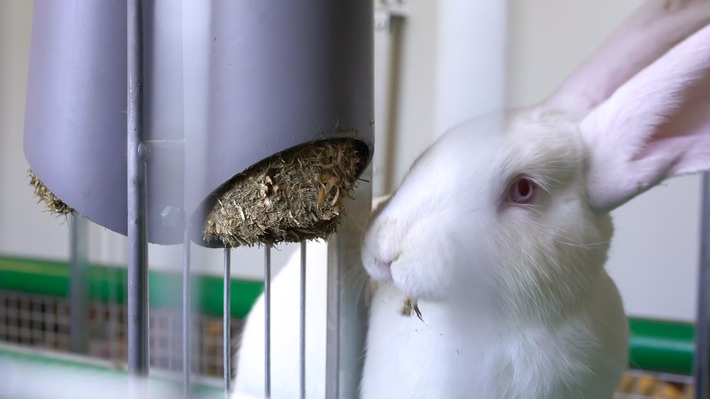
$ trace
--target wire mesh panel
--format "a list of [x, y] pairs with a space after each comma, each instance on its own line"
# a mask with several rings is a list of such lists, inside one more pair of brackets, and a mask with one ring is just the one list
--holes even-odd
[[[70, 352], [70, 308], [68, 299], [55, 297], [0, 290], [0, 342], [15, 344], [66, 352]], [[127, 359], [126, 338], [127, 334], [126, 309], [123, 305], [98, 302], [89, 302], [87, 355], [100, 359], [115, 361], [119, 368]], [[181, 325], [183, 316], [179, 310], [161, 309], [152, 309], [150, 316], [150, 364], [153, 369], [178, 372], [183, 369]], [[193, 318], [193, 344], [192, 372], [201, 377], [222, 377], [224, 361], [223, 350], [223, 330], [221, 317], [197, 314]], [[238, 340], [242, 326], [242, 320], [232, 318], [230, 332], [231, 338], [230, 352], [235, 353], [238, 346]]]
[[67, 300], [58, 300], [52, 297], [37, 296], [0, 291], [0, 340], [23, 345], [36, 346], [65, 351], [69, 351], [70, 335], [69, 304]]

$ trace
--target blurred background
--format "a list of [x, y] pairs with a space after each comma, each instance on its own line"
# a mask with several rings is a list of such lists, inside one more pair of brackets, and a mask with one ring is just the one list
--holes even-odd
[[[442, 133], [461, 121], [499, 108], [531, 105], [545, 98], [640, 4], [639, 0], [618, 1], [518, 0], [502, 1], [470, 0], [375, 0], [376, 153], [373, 163], [373, 195], [386, 195], [396, 188], [413, 160]], [[701, 177], [692, 176], [673, 179], [615, 211], [616, 233], [607, 267], [620, 288], [629, 316], [689, 322], [695, 319], [699, 252]], [[15, 267], [22, 261], [66, 261], [69, 255], [69, 222], [44, 212], [29, 184], [28, 166], [23, 151], [23, 131], [32, 13], [31, 0], [0, 0], [0, 260], [12, 259], [4, 267]], [[121, 270], [127, 262], [127, 239], [100, 226], [91, 224], [88, 233], [90, 263]], [[248, 281], [262, 279], [262, 249], [235, 249], [232, 278]], [[182, 254], [179, 246], [167, 247], [150, 244], [150, 270], [179, 272]], [[194, 272], [208, 277], [222, 277], [222, 252], [196, 248], [193, 253]], [[273, 251], [275, 268], [282, 266], [296, 247], [284, 245]], [[200, 42], [185, 39], [184, 46], [200, 53]], [[185, 95], [184, 104], [200, 101]], [[191, 68], [186, 56], [185, 69]]]

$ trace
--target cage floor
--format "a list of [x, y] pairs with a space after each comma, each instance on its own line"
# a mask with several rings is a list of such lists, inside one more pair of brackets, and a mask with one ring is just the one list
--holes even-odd
[[[0, 373], [3, 377], [0, 386], [0, 399], [44, 399], [48, 398], [71, 399], [86, 399], [99, 397], [108, 399], [129, 397], [130, 387], [128, 375], [119, 363], [69, 355], [52, 351], [30, 349], [15, 345], [0, 344]], [[614, 399], [693, 399], [692, 377], [634, 370], [630, 370], [626, 375]], [[182, 396], [182, 385], [179, 374], [153, 373], [146, 388], [139, 384], [139, 388], [145, 393], [144, 398], [174, 398]], [[221, 382], [217, 379], [208, 379], [202, 378], [196, 380], [191, 397], [197, 399], [211, 399], [222, 398], [224, 394], [220, 386]]]
[[[0, 344], [0, 374], [3, 382], [0, 386], [0, 399], [36, 399], [59, 398], [63, 399], [126, 398], [135, 389], [142, 398], [172, 398], [181, 397], [182, 382], [175, 376], [153, 376], [145, 382], [131, 384], [125, 371], [108, 362], [104, 362], [47, 351], [33, 350], [10, 345]], [[192, 398], [203, 399], [222, 398], [224, 394], [220, 389], [205, 382], [195, 384]]]

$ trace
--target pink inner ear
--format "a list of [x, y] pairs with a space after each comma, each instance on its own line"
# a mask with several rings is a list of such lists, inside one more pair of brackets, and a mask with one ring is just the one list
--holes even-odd
[[706, 168], [710, 160], [710, 137], [706, 137], [710, 134], [710, 74], [690, 87], [681, 102], [670, 114], [649, 139], [645, 147], [633, 157], [634, 161], [649, 157], [653, 154], [664, 153], [668, 155], [673, 154], [677, 159], [669, 171], [670, 175], [696, 172]]
[[703, 131], [702, 126], [707, 127], [710, 122], [710, 83], [710, 74], [699, 81], [693, 84], [687, 91], [681, 104], [677, 107], [669, 118], [669, 122], [661, 125], [658, 133], [654, 135], [654, 138], [661, 139], [668, 137], [681, 136], [686, 136], [690, 134], [695, 134]]
[[580, 132], [587, 143], [591, 152], [588, 182], [590, 204], [597, 210], [608, 211], [622, 204], [668, 177], [683, 173], [690, 173], [710, 169], [710, 25], [707, 25], [676, 46], [616, 90], [613, 95], [584, 118], [580, 124]]

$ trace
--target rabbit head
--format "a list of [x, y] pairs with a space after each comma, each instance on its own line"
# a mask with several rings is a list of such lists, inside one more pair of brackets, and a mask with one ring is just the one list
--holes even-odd
[[399, 188], [384, 206], [374, 215], [363, 241], [362, 257], [366, 270], [376, 280], [392, 282], [404, 295], [431, 301], [461, 301], [486, 309], [505, 307], [517, 314], [531, 314], [542, 308], [547, 315], [562, 312], [585, 293], [602, 271], [613, 230], [609, 212], [667, 177], [710, 169], [710, 1], [649, 1], [626, 21], [619, 30], [546, 101], [529, 108], [490, 115], [464, 123], [447, 132], [416, 160]]
[[500, 304], [507, 298], [537, 300], [536, 291], [565, 290], [571, 295], [585, 285], [586, 278], [595, 272], [584, 268], [602, 267], [612, 227], [608, 215], [594, 213], [588, 204], [583, 178], [585, 171], [585, 148], [581, 137], [575, 131], [577, 125], [558, 112], [526, 111], [492, 115], [459, 125], [443, 136], [414, 163], [401, 186], [374, 218], [364, 238], [363, 257], [365, 267], [375, 279], [392, 280], [405, 296], [435, 301], [447, 299], [469, 301], [486, 306]]

